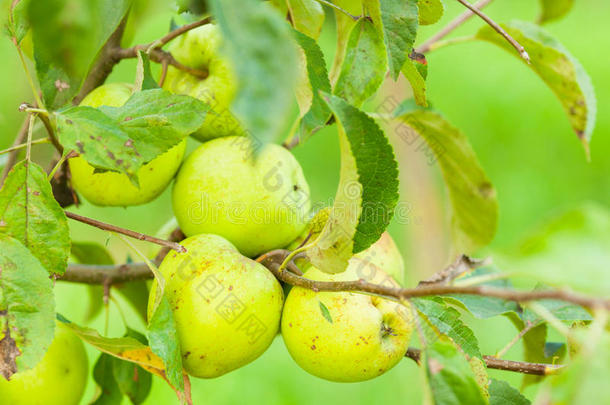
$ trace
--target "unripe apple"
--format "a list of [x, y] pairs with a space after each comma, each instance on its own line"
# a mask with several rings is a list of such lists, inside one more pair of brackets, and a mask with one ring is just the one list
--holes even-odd
[[[296, 363], [306, 371], [318, 377], [337, 382], [356, 382], [374, 378], [384, 373], [396, 365], [405, 356], [413, 329], [412, 315], [408, 304], [403, 305], [375, 296], [350, 292], [315, 292], [309, 289], [294, 286], [289, 293], [284, 306], [281, 325], [282, 335], [287, 349]], [[327, 274], [312, 266], [305, 274], [306, 278], [319, 281], [344, 281], [359, 279], [353, 267], [342, 273], [336, 274]], [[369, 281], [377, 283], [384, 282], [397, 287], [395, 282], [379, 269]]]
[[211, 233], [223, 236], [236, 246], [242, 254], [252, 257], [267, 251], [285, 246], [302, 232], [306, 225], [308, 213], [310, 209], [309, 188], [299, 164], [290, 152], [280, 146], [271, 144], [253, 153], [253, 143], [249, 138], [236, 136], [215, 139], [203, 144], [186, 159], [179, 172], [173, 190], [173, 210], [182, 231], [188, 236], [204, 233]]
[[[165, 293], [173, 312], [185, 370], [194, 377], [207, 378], [217, 377], [249, 363], [257, 358], [268, 348], [278, 331], [283, 301], [283, 293], [280, 284], [264, 266], [241, 255], [232, 244], [220, 236], [209, 234], [200, 234], [180, 242], [188, 251], [184, 253], [169, 252], [159, 268], [166, 282]], [[156, 281], [151, 291], [149, 302], [149, 319], [157, 287]]]
[[167, 49], [177, 61], [188, 67], [208, 72], [207, 78], [201, 78], [169, 65], [163, 88], [174, 93], [188, 95], [201, 100], [211, 107], [201, 128], [191, 135], [202, 141], [230, 135], [240, 135], [243, 131], [238, 121], [230, 111], [230, 106], [237, 92], [237, 79], [230, 62], [221, 52], [222, 37], [219, 28], [211, 23], [191, 30], [173, 41]]
[[62, 326], [57, 326], [54, 339], [43, 359], [32, 369], [14, 374], [8, 382], [0, 376], [0, 403], [15, 405], [78, 405], [84, 392], [88, 376], [88, 362], [84, 346], [80, 339]]
[[[173, 178], [181, 163], [184, 156], [186, 145], [186, 139], [140, 168], [138, 172], [139, 188], [132, 184], [126, 174], [109, 171], [95, 174], [95, 168], [88, 163], [83, 157], [75, 157], [68, 160], [72, 177], [72, 184], [77, 191], [93, 204], [103, 206], [128, 206], [144, 204], [158, 197], [165, 189]], [[122, 83], [104, 84], [97, 88], [84, 98], [80, 105], [85, 106], [97, 107], [102, 106], [121, 107], [129, 98], [133, 89], [131, 85]]]

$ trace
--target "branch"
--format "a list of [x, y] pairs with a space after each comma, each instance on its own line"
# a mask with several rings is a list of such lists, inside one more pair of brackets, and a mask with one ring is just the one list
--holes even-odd
[[144, 234], [133, 231], [110, 224], [102, 222], [86, 217], [66, 211], [65, 212], [67, 217], [84, 223], [100, 229], [122, 234], [132, 238], [158, 244], [158, 245], [168, 247], [180, 253], [186, 252], [185, 248], [179, 244], [174, 242], [168, 241]]
[[[178, 62], [170, 53], [157, 48], [154, 48], [149, 50], [149, 56], [152, 61], [158, 63], [171, 65], [178, 69], [197, 77], [203, 79], [207, 78], [210, 73], [206, 70], [202, 70], [189, 67]], [[121, 59], [137, 58], [138, 51], [147, 51], [147, 45], [137, 45], [130, 48], [119, 48], [114, 50], [114, 54], [116, 58]]]
[[530, 59], [528, 54], [522, 45], [521, 45], [501, 27], [485, 14], [477, 8], [465, 0], [456, 0], [459, 2], [470, 10], [482, 19], [489, 25], [509, 42], [519, 53], [524, 60], [528, 63], [530, 63]]
[[[70, 264], [65, 273], [61, 276], [57, 277], [57, 280], [96, 285], [111, 285], [134, 281], [153, 279], [153, 274], [147, 264], [143, 263], [131, 263], [119, 265], [90, 265]], [[159, 265], [159, 262], [154, 263]]]
[[[434, 44], [442, 39], [459, 27], [475, 15], [471, 10], [467, 10], [453, 20], [446, 26], [437, 33], [423, 43], [417, 48], [416, 52], [423, 54], [429, 52]], [[482, 0], [473, 6], [480, 10], [486, 6], [494, 0]]]
[[208, 17], [201, 20], [188, 24], [182, 26], [172, 31], [163, 37], [156, 41], [150, 44], [147, 48], [153, 46], [156, 48], [160, 48], [179, 36], [184, 34], [189, 31], [196, 28], [211, 23], [211, 17]]
[[[493, 356], [482, 356], [485, 363], [488, 368], [521, 373], [525, 374], [540, 375], [542, 376], [554, 374], [565, 367], [561, 365], [555, 365], [540, 363], [532, 363], [499, 359]], [[405, 356], [413, 360], [418, 364], [420, 364], [421, 358], [421, 350], [409, 347]]]

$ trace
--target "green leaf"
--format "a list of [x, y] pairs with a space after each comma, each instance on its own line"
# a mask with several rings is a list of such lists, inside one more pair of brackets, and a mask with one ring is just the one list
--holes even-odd
[[423, 298], [413, 299], [412, 302], [420, 315], [424, 320], [434, 331], [437, 336], [447, 336], [469, 356], [472, 357], [482, 358], [477, 339], [471, 329], [461, 321], [459, 312], [453, 308], [446, 305], [440, 300]]
[[435, 405], [457, 405], [466, 404], [471, 405], [488, 404], [488, 401], [478, 384], [472, 368], [462, 353], [458, 351], [454, 344], [445, 339], [439, 339], [424, 350], [424, 358], [425, 370], [428, 382]]
[[224, 48], [234, 65], [238, 81], [238, 92], [232, 106], [235, 114], [242, 122], [251, 135], [261, 145], [281, 139], [286, 125], [286, 119], [292, 108], [297, 72], [297, 55], [295, 43], [289, 26], [279, 14], [268, 4], [255, 0], [210, 0], [212, 11], [223, 34]]
[[543, 24], [547, 23], [551, 21], [557, 20], [563, 17], [571, 10], [575, 0], [540, 0], [541, 7], [542, 9], [537, 21], [538, 24]]
[[124, 172], [137, 185], [137, 173], [140, 167], [170, 149], [202, 125], [208, 107], [197, 99], [182, 95], [176, 95], [162, 89], [152, 89], [134, 93], [122, 107], [112, 107], [104, 106], [97, 108], [83, 106], [70, 108], [55, 114], [57, 133], [68, 154], [71, 149], [77, 151], [92, 165], [101, 170]]
[[207, 13], [207, 8], [205, 0], [177, 0], [178, 10], [179, 13], [188, 12], [195, 15], [201, 15]]
[[379, 29], [384, 40], [390, 73], [393, 79], [396, 80], [403, 66], [407, 60], [416, 38], [418, 27], [418, 0], [363, 0], [374, 23]]
[[319, 301], [320, 310], [323, 316], [328, 322], [332, 324], [333, 322], [332, 316], [331, 315], [328, 309], [325, 304], [321, 301]]
[[585, 344], [581, 346], [580, 352], [576, 354], [573, 361], [560, 373], [547, 379], [541, 388], [535, 404], [555, 405], [604, 404], [610, 403], [610, 391], [608, 387], [608, 376], [610, 372], [610, 334], [603, 330], [603, 325], [599, 321], [579, 337]]
[[101, 353], [93, 369], [93, 377], [100, 390], [99, 395], [92, 403], [92, 405], [120, 405], [123, 399], [123, 395], [114, 376], [113, 367], [116, 359], [108, 354]]
[[[443, 297], [446, 302], [455, 303], [479, 319], [486, 319], [500, 315], [505, 315], [511, 313], [517, 314], [520, 310], [518, 304], [514, 302], [503, 300], [498, 298], [461, 294], [455, 294]], [[475, 270], [469, 275], [459, 280], [465, 281], [470, 278], [500, 273], [496, 269], [484, 267]], [[478, 284], [500, 288], [509, 289], [513, 288], [512, 284], [507, 279], [499, 279]]]
[[[517, 42], [523, 46], [530, 56], [531, 62], [530, 66], [534, 71], [549, 87], [559, 99], [567, 114], [572, 127], [587, 149], [595, 124], [597, 107], [594, 91], [590, 78], [577, 60], [555, 39], [537, 25], [519, 21], [515, 21], [502, 26]], [[478, 38], [498, 45], [522, 59], [507, 42], [490, 27], [485, 26], [477, 34]]]
[[422, 25], [429, 25], [434, 24], [440, 20], [444, 13], [444, 5], [442, 0], [418, 0], [419, 12], [419, 23]]
[[345, 57], [333, 93], [344, 99], [350, 104], [359, 107], [375, 93], [384, 80], [387, 65], [387, 61], [383, 39], [373, 24], [367, 18], [361, 18], [351, 32], [347, 45]]
[[30, 2], [29, 17], [33, 33], [34, 52], [37, 75], [47, 108], [54, 109], [65, 104], [79, 91], [81, 84], [100, 49], [115, 30], [127, 12], [131, 4], [131, 0], [119, 0], [110, 2], [103, 0], [47, 0]]
[[410, 58], [407, 58], [403, 66], [401, 71], [410, 84], [413, 92], [413, 96], [415, 101], [419, 106], [426, 107], [428, 106], [426, 94], [426, 83], [425, 78], [418, 69], [416, 65], [417, 62], [412, 61]]
[[[536, 301], [539, 306], [540, 305], [546, 309], [558, 319], [560, 320], [573, 322], [580, 321], [590, 321], [593, 319], [589, 313], [583, 308], [574, 304], [568, 303], [563, 301], [547, 299]], [[540, 317], [535, 313], [527, 308], [526, 308], [522, 315], [523, 322], [530, 322], [534, 323], [540, 321]], [[540, 290], [544, 288], [538, 288], [535, 290]]]
[[131, 403], [135, 405], [142, 404], [149, 395], [152, 383], [152, 378], [151, 374], [135, 364], [114, 358], [110, 358], [113, 360], [113, 374], [116, 381], [121, 392], [130, 399]]
[[139, 92], [139, 91], [159, 88], [157, 81], [153, 77], [150, 64], [150, 60], [149, 56], [145, 52], [140, 50], [138, 53], [138, 60], [136, 72], [136, 79], [134, 89]]
[[66, 268], [70, 250], [70, 235], [66, 217], [64, 212], [55, 199], [49, 182], [45, 173], [41, 167], [32, 162], [22, 161], [11, 170], [0, 192], [0, 233], [7, 234], [17, 239], [27, 247], [40, 261], [50, 274], [63, 274]]
[[306, 61], [307, 85], [307, 96], [308, 100], [303, 101], [309, 103], [309, 108], [302, 118], [300, 127], [301, 133], [301, 137], [309, 136], [324, 126], [330, 117], [331, 113], [328, 107], [320, 95], [320, 91], [331, 93], [331, 87], [323, 54], [318, 44], [314, 40], [299, 32], [295, 32], [295, 37], [298, 43], [301, 47], [304, 53]]
[[314, 244], [307, 249], [307, 255], [315, 266], [328, 273], [338, 273], [344, 271], [351, 256], [367, 248], [378, 240], [390, 221], [398, 200], [398, 169], [392, 148], [384, 134], [374, 121], [364, 113], [334, 95], [322, 94], [338, 121], [341, 153], [341, 172], [339, 185], [334, 204], [324, 228]]
[[554, 216], [542, 223], [513, 249], [506, 250], [495, 256], [495, 260], [504, 271], [512, 275], [531, 278], [547, 285], [562, 288], [570, 287], [583, 292], [605, 296], [610, 290], [610, 273], [608, 269], [610, 261], [610, 211], [600, 205], [587, 204]]
[[[529, 330], [522, 338], [524, 351], [523, 355], [524, 361], [536, 363], [541, 363], [554, 364], [561, 363], [565, 357], [567, 349], [565, 345], [550, 356], [547, 356], [546, 349], [548, 328], [546, 323], [542, 323]], [[522, 384], [522, 389], [530, 385], [535, 384], [541, 381], [543, 377], [532, 375], [525, 375]], [[517, 326], [520, 331], [525, 327], [525, 324], [518, 322], [512, 319], [513, 323]]]
[[180, 346], [173, 315], [167, 298], [163, 296], [158, 306], [151, 317], [148, 326], [148, 334], [151, 350], [162, 359], [165, 366], [167, 379], [175, 388], [182, 392], [184, 391], [184, 386], [182, 360]]
[[394, 116], [412, 128], [427, 142], [429, 149], [425, 151], [431, 163], [438, 161], [446, 184], [448, 188], [452, 209], [452, 217], [451, 222], [453, 244], [457, 252], [473, 253], [477, 249], [490, 243], [495, 233], [498, 219], [498, 206], [495, 189], [480, 165], [473, 149], [465, 136], [435, 111], [421, 109], [414, 106], [409, 99], [394, 111]]
[[491, 379], [488, 391], [490, 395], [489, 400], [490, 405], [529, 405], [531, 402], [526, 398], [516, 389], [509, 385], [507, 382], [495, 379]]
[[9, 35], [15, 39], [18, 44], [21, 42], [26, 35], [30, 27], [28, 15], [27, 16], [30, 0], [18, 0], [16, 1], [11, 1], [11, 5], [9, 8], [9, 17], [7, 26]]
[[322, 29], [325, 17], [324, 11], [320, 3], [315, 0], [286, 0], [287, 6], [294, 28], [298, 31], [312, 38], [317, 39], [319, 36]]
[[0, 354], [0, 374], [7, 379], [16, 372], [24, 371], [33, 367], [41, 360], [52, 342], [55, 327], [54, 310], [55, 306], [51, 280], [47, 272], [38, 259], [32, 255], [28, 249], [17, 240], [6, 235], [0, 233]]
[[[341, 69], [345, 57], [347, 44], [351, 31], [356, 23], [351, 17], [340, 11], [333, 8], [335, 16], [337, 36], [337, 45], [334, 59], [330, 74], [331, 82], [335, 83]], [[332, 3], [353, 15], [362, 15], [363, 11], [363, 7], [362, 0], [333, 0]]]

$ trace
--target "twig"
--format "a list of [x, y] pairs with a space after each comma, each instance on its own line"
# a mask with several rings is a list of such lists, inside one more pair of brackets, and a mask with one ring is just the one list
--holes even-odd
[[[7, 153], [18, 151], [21, 149], [25, 148], [27, 145], [27, 143], [22, 143], [17, 145], [16, 145], [1, 151], [0, 150], [0, 155]], [[51, 141], [47, 138], [40, 138], [42, 139], [33, 140], [30, 145], [33, 145], [45, 143], [49, 143]]]
[[186, 252], [186, 249], [178, 243], [168, 241], [144, 234], [102, 222], [86, 217], [66, 211], [65, 212], [67, 217], [87, 224], [96, 227], [100, 229], [118, 233], [128, 236], [132, 238], [149, 242], [168, 247], [180, 253]]
[[[416, 52], [423, 54], [427, 53], [432, 49], [432, 45], [439, 41], [445, 37], [467, 21], [475, 14], [471, 10], [467, 10], [453, 20], [438, 32], [423, 43], [417, 48]], [[477, 3], [473, 6], [480, 10], [486, 6], [494, 0], [482, 0]]]
[[328, 1], [324, 0], [316, 0], [320, 3], [326, 5], [339, 11], [351, 18], [352, 20], [357, 21], [360, 17], [352, 14], [346, 10]]
[[179, 36], [184, 34], [189, 31], [196, 28], [211, 23], [211, 17], [207, 17], [203, 19], [189, 24], [184, 25], [173, 30], [163, 37], [152, 43], [148, 47], [153, 46], [156, 48], [160, 48]]
[[[202, 70], [189, 67], [178, 62], [170, 53], [156, 48], [150, 49], [149, 56], [152, 61], [158, 63], [166, 63], [173, 66], [178, 69], [197, 77], [204, 79], [208, 77], [209, 73], [207, 70]], [[120, 48], [115, 50], [115, 54], [117, 58], [122, 59], [137, 58], [137, 51], [149, 49], [144, 45], [138, 45], [133, 47], [124, 49]]]
[[509, 42], [519, 53], [524, 60], [528, 63], [530, 63], [530, 59], [528, 54], [524, 47], [520, 44], [509, 34], [501, 27], [485, 14], [477, 8], [465, 0], [456, 0], [459, 2], [470, 10], [482, 19]]
[[38, 118], [40, 119], [48, 133], [50, 141], [58, 152], [59, 152], [60, 156], [63, 155], [63, 147], [57, 138], [55, 131], [53, 127], [47, 114], [37, 114]]
[[498, 351], [494, 357], [499, 358], [503, 357], [521, 338], [533, 328], [536, 324], [530, 321], [528, 321], [525, 327], [504, 347], [500, 350]]
[[431, 278], [419, 282], [419, 285], [430, 285], [449, 284], [454, 280], [463, 274], [477, 268], [490, 264], [490, 259], [473, 259], [465, 255], [460, 255], [455, 261], [444, 269], [434, 274]]
[[[4, 183], [4, 180], [7, 176], [10, 171], [17, 162], [18, 153], [20, 148], [12, 150], [8, 156], [7, 161], [0, 178], [0, 185]], [[29, 114], [27, 115], [13, 143], [14, 147], [22, 145], [27, 136], [29, 123]]]
[[[472, 286], [438, 285], [422, 286], [415, 288], [398, 288], [370, 283], [362, 279], [351, 281], [340, 281], [334, 282], [309, 280], [290, 271], [279, 271], [279, 268], [289, 251], [279, 249], [268, 253], [257, 261], [264, 265], [280, 280], [292, 285], [317, 291], [352, 292], [363, 292], [403, 300], [410, 298], [459, 294], [493, 297], [516, 302], [526, 302], [545, 299], [553, 299], [568, 302], [588, 308], [596, 308], [610, 310], [610, 300], [594, 298], [563, 290], [543, 290], [525, 291], [485, 286]], [[89, 267], [80, 267], [83, 272]], [[167, 244], [171, 242], [160, 241]], [[153, 277], [151, 272], [149, 278]], [[133, 264], [139, 266], [142, 264]]]
[[[488, 368], [534, 375], [548, 375], [555, 374], [565, 366], [540, 363], [532, 363], [499, 359], [492, 356], [482, 356], [485, 363]], [[420, 364], [421, 360], [421, 351], [422, 350], [410, 347], [406, 352], [405, 356], [415, 361], [416, 363]]]
[[95, 285], [103, 285], [108, 284], [110, 285], [128, 282], [152, 279], [153, 275], [146, 263], [130, 263], [119, 265], [92, 265], [70, 264], [65, 273], [57, 278], [59, 280]]

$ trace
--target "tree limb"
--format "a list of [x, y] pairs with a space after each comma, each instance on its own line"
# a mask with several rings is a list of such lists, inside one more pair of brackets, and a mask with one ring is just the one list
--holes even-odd
[[[157, 244], [161, 246], [168, 247], [180, 253], [186, 252], [185, 248], [179, 244], [174, 242], [168, 241], [144, 234], [99, 221], [66, 211], [65, 212], [67, 217], [103, 230], [109, 231], [122, 234], [132, 238]], [[130, 280], [121, 280], [125, 282]]]

